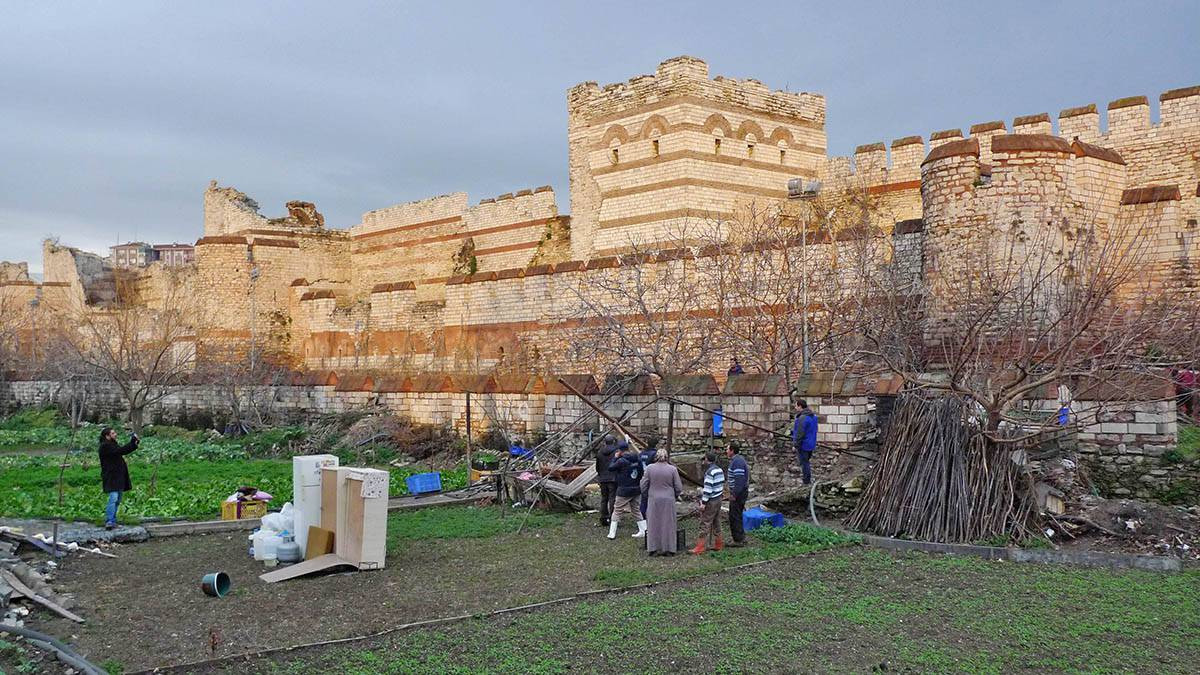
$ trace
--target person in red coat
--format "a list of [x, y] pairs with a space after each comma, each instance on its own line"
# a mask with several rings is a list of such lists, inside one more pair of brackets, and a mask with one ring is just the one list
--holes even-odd
[[98, 451], [99, 455], [103, 490], [109, 495], [105, 511], [105, 527], [110, 530], [116, 527], [117, 512], [123, 492], [130, 491], [132, 487], [127, 465], [124, 456], [134, 452], [140, 444], [140, 440], [136, 433], [131, 435], [129, 442], [123, 446], [118, 445], [116, 430], [105, 426], [101, 433]]

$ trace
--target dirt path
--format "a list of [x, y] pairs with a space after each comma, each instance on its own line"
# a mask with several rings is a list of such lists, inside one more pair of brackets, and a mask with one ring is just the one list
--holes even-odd
[[[78, 612], [89, 621], [82, 626], [37, 615], [38, 628], [67, 639], [94, 662], [118, 661], [128, 669], [147, 668], [294, 644], [366, 634], [409, 621], [500, 608], [560, 597], [580, 590], [602, 587], [595, 579], [599, 570], [628, 567], [631, 575], [659, 576], [712, 563], [683, 555], [668, 559], [646, 558], [626, 527], [615, 541], [607, 541], [593, 516], [565, 516], [561, 524], [485, 538], [405, 541], [388, 559], [388, 567], [381, 571], [334, 575], [268, 585], [257, 578], [265, 569], [249, 557], [246, 534], [198, 535], [156, 540], [117, 548], [118, 559], [71, 559], [55, 579], [55, 588], [75, 594]], [[233, 578], [233, 594], [220, 600], [201, 594], [200, 577], [212, 571], [225, 571]]]

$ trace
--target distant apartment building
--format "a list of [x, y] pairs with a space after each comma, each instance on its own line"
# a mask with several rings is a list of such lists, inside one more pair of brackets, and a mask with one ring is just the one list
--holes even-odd
[[144, 242], [130, 242], [110, 247], [112, 263], [114, 267], [125, 268], [144, 267], [153, 261], [154, 249], [151, 245]]
[[132, 268], [145, 267], [154, 262], [161, 262], [166, 266], [181, 266], [191, 264], [194, 259], [194, 248], [191, 244], [176, 243], [152, 245], [144, 242], [130, 242], [110, 247], [112, 265], [118, 268]]
[[194, 261], [194, 248], [192, 244], [174, 243], [168, 244], [157, 244], [153, 246], [155, 260], [163, 263], [163, 265], [171, 267], [188, 265]]

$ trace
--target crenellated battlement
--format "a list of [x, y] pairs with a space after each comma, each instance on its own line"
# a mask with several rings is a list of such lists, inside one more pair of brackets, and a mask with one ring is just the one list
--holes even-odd
[[661, 62], [653, 75], [641, 75], [622, 82], [601, 86], [592, 81], [580, 83], [568, 90], [568, 112], [586, 117], [607, 116], [621, 113], [665, 98], [682, 96], [724, 102], [761, 112], [805, 119], [823, 124], [825, 119], [825, 100], [823, 95], [805, 92], [798, 93], [771, 89], [758, 80], [750, 78], [740, 79], [719, 76], [710, 79], [708, 64], [703, 60], [689, 56], [680, 56]]
[[[1057, 135], [1069, 141], [1075, 138], [1104, 147], [1120, 146], [1120, 140], [1158, 130], [1165, 130], [1200, 135], [1200, 86], [1169, 90], [1159, 96], [1160, 105], [1159, 122], [1152, 121], [1149, 99], [1145, 96], [1133, 96], [1117, 99], [1106, 105], [1104, 120], [1095, 103], [1061, 110], [1057, 119], [1058, 133], [1048, 112], [1018, 116], [1012, 119], [1010, 131], [1004, 120], [996, 120], [970, 125], [967, 137], [979, 140], [980, 163], [987, 165], [991, 160], [991, 138], [1011, 134]], [[892, 141], [890, 154], [883, 142], [875, 142], [858, 146], [852, 156], [830, 156], [821, 168], [821, 179], [835, 186], [861, 186], [876, 187], [919, 178], [919, 167], [926, 154], [942, 145], [965, 138], [960, 129], [946, 129], [930, 134], [927, 148], [920, 136], [910, 136]], [[1101, 134], [1102, 123], [1107, 125], [1107, 130]]]

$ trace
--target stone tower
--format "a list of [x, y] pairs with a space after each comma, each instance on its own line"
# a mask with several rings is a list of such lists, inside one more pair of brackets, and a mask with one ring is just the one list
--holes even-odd
[[580, 83], [568, 92], [569, 173], [571, 190], [572, 257], [580, 259], [627, 250], [632, 242], [652, 243], [671, 238], [690, 220], [718, 221], [732, 216], [737, 207], [751, 202], [774, 201], [786, 197], [786, 181], [797, 176], [815, 178], [826, 157], [825, 99], [819, 94], [772, 91], [757, 80], [710, 79], [706, 62], [683, 55], [661, 63], [655, 73], [601, 88], [594, 82]]

